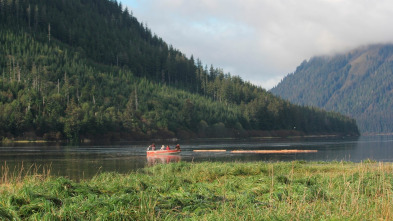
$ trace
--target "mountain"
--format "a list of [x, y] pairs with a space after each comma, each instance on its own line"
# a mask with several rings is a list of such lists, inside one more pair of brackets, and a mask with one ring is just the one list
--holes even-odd
[[65, 139], [76, 142], [83, 139], [128, 140], [157, 138], [230, 137], [319, 134], [328, 134], [355, 135], [359, 133], [354, 120], [339, 114], [291, 104], [254, 85], [211, 65], [210, 69], [198, 59], [189, 58], [154, 34], [116, 1], [99, 0], [0, 0], [0, 103], [0, 139], [36, 139], [41, 138], [51, 140]]
[[393, 44], [379, 44], [375, 45], [361, 47], [344, 54], [332, 56], [322, 56], [314, 57], [298, 66], [295, 72], [287, 76], [275, 87], [270, 92], [292, 102], [302, 105], [310, 105], [322, 108], [329, 111], [336, 111], [355, 118], [362, 133], [370, 134], [387, 133], [393, 133]]

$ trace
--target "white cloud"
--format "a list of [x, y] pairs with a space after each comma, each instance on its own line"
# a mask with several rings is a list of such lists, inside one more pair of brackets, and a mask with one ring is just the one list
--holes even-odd
[[315, 55], [341, 52], [364, 44], [393, 42], [393, 31], [390, 27], [390, 23], [393, 19], [393, 1], [387, 0], [372, 1], [368, 0], [236, 0], [196, 0], [192, 1], [180, 0], [120, 0], [124, 5], [128, 5], [138, 20], [148, 24], [152, 31], [169, 43], [189, 56], [193, 54], [195, 58], [200, 58], [204, 64], [222, 67], [225, 71], [235, 75], [239, 75], [245, 80], [253, 82], [269, 89], [276, 82], [288, 73], [293, 72], [300, 62]]

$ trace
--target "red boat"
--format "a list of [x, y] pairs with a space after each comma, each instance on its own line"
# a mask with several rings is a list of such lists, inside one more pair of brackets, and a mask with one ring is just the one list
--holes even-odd
[[147, 156], [158, 155], [165, 155], [178, 154], [182, 151], [180, 150], [172, 149], [174, 150], [159, 150], [151, 151], [147, 151]]

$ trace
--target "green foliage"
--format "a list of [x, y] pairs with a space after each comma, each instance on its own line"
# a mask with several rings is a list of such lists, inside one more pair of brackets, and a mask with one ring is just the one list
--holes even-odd
[[393, 46], [388, 44], [386, 45], [376, 45], [360, 48], [352, 51], [346, 54], [329, 57], [316, 57], [302, 63], [293, 74], [289, 74], [278, 86], [270, 90], [275, 94], [280, 96], [292, 102], [302, 105], [310, 105], [341, 113], [355, 118], [362, 133], [388, 133], [393, 131], [393, 102], [390, 98], [392, 94], [392, 75], [393, 65], [391, 61], [393, 54]]
[[357, 134], [356, 123], [350, 119], [334, 113], [327, 113], [316, 109], [293, 105], [274, 96], [265, 90], [243, 81], [240, 77], [224, 74], [223, 69], [203, 66], [200, 59], [188, 58], [153, 34], [117, 2], [104, 0], [68, 1], [35, 0], [23, 1], [11, 0], [2, 2], [0, 25], [0, 105], [0, 137], [32, 139], [39, 137], [50, 140], [66, 139], [76, 143], [84, 139], [104, 139], [108, 140], [153, 138], [232, 137], [253, 136], [249, 131], [270, 130], [296, 131], [293, 134], [316, 133]]

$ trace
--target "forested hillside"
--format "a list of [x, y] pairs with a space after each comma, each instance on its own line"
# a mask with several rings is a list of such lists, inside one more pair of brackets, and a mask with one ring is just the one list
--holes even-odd
[[200, 60], [187, 57], [155, 35], [115, 1], [99, 0], [0, 0], [0, 75], [0, 137], [9, 139], [20, 138], [66, 139], [77, 142], [82, 138], [115, 140], [122, 139], [138, 139], [179, 137], [183, 138], [198, 137], [252, 136], [271, 133], [278, 130], [297, 135], [313, 133], [357, 135], [358, 131], [354, 120], [339, 114], [293, 105], [274, 96], [270, 93], [218, 68], [204, 66]]
[[304, 61], [294, 72], [283, 79], [271, 92], [283, 98], [295, 103], [303, 105], [313, 105], [331, 111], [336, 111], [355, 118], [362, 133], [393, 133], [393, 45], [388, 44], [386, 45], [375, 45], [359, 48], [348, 53], [334, 56], [314, 57], [308, 61]]

